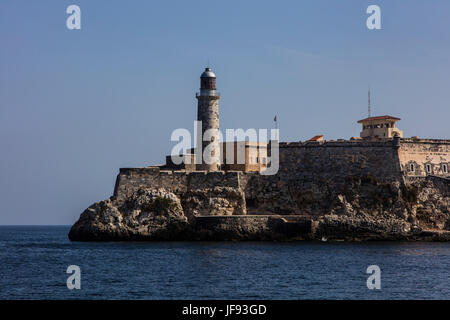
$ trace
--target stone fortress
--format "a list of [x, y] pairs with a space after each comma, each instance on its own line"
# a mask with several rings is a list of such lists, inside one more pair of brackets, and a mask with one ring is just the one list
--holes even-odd
[[[73, 227], [69, 236], [73, 240], [133, 239], [246, 240], [273, 239], [333, 239], [356, 240], [375, 239], [379, 240], [408, 239], [450, 240], [450, 140], [406, 138], [396, 124], [399, 118], [388, 116], [369, 117], [358, 121], [363, 126], [359, 137], [326, 141], [321, 134], [303, 142], [289, 142], [219, 141], [219, 94], [216, 88], [216, 75], [207, 67], [200, 77], [200, 92], [195, 95], [198, 101], [197, 120], [203, 122], [196, 145], [210, 151], [211, 158], [205, 160], [195, 147], [183, 155], [184, 163], [174, 164], [170, 155], [166, 157], [166, 165], [137, 168], [121, 168], [117, 177], [113, 197], [88, 208]], [[154, 204], [159, 197], [170, 198], [178, 209], [164, 214], [170, 218], [162, 224], [156, 222]], [[279, 171], [273, 175], [262, 174], [271, 164], [271, 146], [275, 142], [279, 147]], [[244, 152], [244, 161], [238, 162], [236, 156], [238, 149]], [[144, 201], [150, 202], [152, 210], [141, 207]], [[231, 160], [225, 153], [234, 150]], [[207, 133], [207, 140], [202, 138]]]
[[[450, 140], [424, 139], [413, 137], [409, 139], [403, 138], [403, 132], [396, 127], [396, 123], [400, 118], [385, 115], [385, 116], [370, 117], [357, 121], [363, 125], [360, 137], [352, 137], [349, 141], [340, 139], [336, 141], [324, 141], [322, 134], [304, 142], [283, 142], [279, 144], [281, 158], [287, 154], [287, 148], [295, 148], [299, 156], [309, 148], [317, 146], [322, 154], [320, 160], [333, 162], [333, 152], [338, 159], [339, 152], [343, 150], [352, 164], [361, 161], [365, 158], [358, 157], [362, 152], [354, 147], [366, 148], [379, 147], [381, 143], [398, 151], [398, 158], [401, 174], [408, 176], [421, 176], [432, 175], [446, 177], [450, 176], [449, 169], [449, 150]], [[171, 156], [167, 156], [165, 165], [158, 167], [162, 170], [207, 171], [227, 171], [260, 172], [268, 167], [270, 152], [270, 143], [244, 141], [220, 142], [217, 134], [212, 135], [210, 141], [203, 141], [202, 138], [206, 131], [210, 129], [219, 130], [219, 103], [220, 95], [216, 90], [216, 75], [207, 67], [200, 77], [201, 81], [200, 92], [195, 95], [198, 100], [198, 121], [202, 121], [201, 135], [197, 138], [197, 142], [201, 141], [203, 151], [208, 147], [218, 156], [212, 164], [206, 164], [204, 160], [199, 164], [195, 164], [195, 158], [199, 156], [193, 148], [191, 153], [183, 156], [190, 159], [189, 164], [174, 165], [171, 160]], [[234, 158], [229, 162], [226, 156], [226, 151], [231, 143], [234, 150]], [[237, 154], [240, 146], [245, 152], [244, 162], [238, 165]], [[302, 169], [300, 164], [295, 170]], [[289, 163], [284, 164], [289, 167]]]

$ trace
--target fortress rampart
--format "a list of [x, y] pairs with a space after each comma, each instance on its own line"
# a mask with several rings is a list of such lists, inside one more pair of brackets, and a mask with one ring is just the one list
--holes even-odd
[[[317, 135], [305, 142], [258, 142], [247, 133], [226, 142], [219, 141], [219, 94], [216, 90], [216, 75], [207, 67], [200, 77], [200, 92], [195, 95], [198, 100], [196, 146], [180, 156], [190, 161], [179, 163], [168, 156], [165, 165], [140, 168], [121, 168], [117, 177], [113, 197], [94, 204], [84, 211], [69, 233], [72, 240], [294, 240], [320, 239], [361, 240], [450, 240], [450, 140], [403, 138], [403, 133], [396, 125], [400, 118], [387, 115], [366, 118], [358, 121], [363, 127], [359, 137], [325, 141], [323, 135]], [[279, 144], [278, 172], [266, 176], [268, 166], [271, 173], [277, 166], [272, 147]], [[274, 127], [278, 128], [277, 116]]]
[[304, 179], [309, 180], [313, 179], [330, 178], [339, 180], [348, 176], [364, 176], [371, 175], [383, 180], [392, 180], [399, 179], [401, 175], [398, 153], [398, 147], [393, 139], [385, 141], [375, 141], [371, 142], [361, 141], [327, 141], [322, 143], [318, 142], [292, 143], [280, 143], [280, 173], [292, 176], [296, 179]]
[[391, 139], [380, 141], [340, 141], [279, 143], [280, 166], [279, 171], [276, 175], [266, 176], [256, 172], [228, 171], [217, 171], [213, 172], [199, 171], [188, 172], [179, 170], [169, 171], [157, 167], [137, 168], [122, 168], [117, 178], [114, 195], [118, 201], [122, 201], [141, 188], [163, 188], [178, 195], [181, 199], [187, 215], [235, 215], [258, 214], [319, 215], [329, 211], [335, 205], [328, 200], [349, 192], [352, 187], [360, 187], [363, 183], [382, 184], [388, 193], [393, 183], [397, 186], [410, 183], [412, 178], [422, 179], [427, 176], [425, 169], [414, 175], [407, 171], [411, 158], [415, 159], [418, 167], [430, 162], [433, 166], [433, 173], [441, 173], [442, 177], [449, 176], [435, 168], [442, 168], [442, 163], [448, 164], [450, 140], [431, 140]]
[[118, 200], [127, 198], [141, 188], [164, 188], [176, 194], [182, 194], [191, 190], [213, 188], [218, 186], [222, 187], [239, 188], [239, 172], [233, 171], [228, 172], [220, 171], [211, 172], [201, 171], [186, 172], [184, 171], [172, 171], [162, 170], [158, 167], [146, 167], [142, 168], [121, 168], [116, 180], [114, 195]]
[[[397, 179], [401, 176], [397, 150], [391, 142], [326, 142], [321, 144], [317, 143], [280, 143], [280, 169], [278, 174], [273, 176], [262, 176], [261, 180], [274, 181], [279, 181], [280, 179], [309, 181], [314, 180], [320, 180], [324, 178], [337, 180], [350, 176], [363, 176], [372, 175], [384, 180]], [[253, 177], [260, 177], [259, 173], [248, 173], [237, 171], [219, 171], [215, 172], [197, 171], [188, 172], [180, 170], [165, 170], [156, 167], [130, 168], [121, 168], [116, 180], [114, 195], [118, 199], [127, 197], [140, 188], [165, 188], [177, 194], [184, 193], [191, 189], [210, 188], [217, 186], [224, 187], [239, 188], [246, 185], [248, 180]]]
[[210, 215], [214, 216], [225, 215], [246, 215], [245, 197], [239, 182], [241, 172], [233, 171], [228, 172], [220, 171], [215, 171], [211, 172], [201, 171], [188, 172], [184, 171], [168, 171], [162, 170], [158, 167], [149, 167], [147, 168], [125, 168], [121, 169], [117, 179], [113, 198], [119, 203], [123, 203], [139, 189], [159, 189], [163, 188], [177, 195], [181, 200], [185, 215], [189, 217], [195, 215]]

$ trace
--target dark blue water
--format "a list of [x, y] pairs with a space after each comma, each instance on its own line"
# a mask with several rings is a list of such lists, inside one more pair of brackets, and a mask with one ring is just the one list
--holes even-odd
[[[67, 240], [68, 227], [0, 227], [0, 299], [7, 299], [450, 299], [450, 243], [289, 243], [247, 242], [241, 243], [207, 242], [107, 243], [73, 243]], [[381, 290], [368, 290], [366, 284], [366, 267], [374, 264], [381, 268]], [[66, 284], [67, 277], [66, 270], [69, 265], [78, 265], [81, 269], [81, 290], [68, 290]]]

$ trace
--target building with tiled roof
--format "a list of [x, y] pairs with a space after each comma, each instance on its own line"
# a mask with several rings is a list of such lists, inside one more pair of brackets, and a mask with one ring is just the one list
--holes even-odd
[[362, 124], [362, 130], [359, 136], [364, 139], [387, 139], [392, 138], [396, 135], [403, 138], [403, 133], [400, 129], [396, 128], [396, 122], [402, 119], [399, 118], [387, 115], [382, 116], [370, 117], [357, 121]]

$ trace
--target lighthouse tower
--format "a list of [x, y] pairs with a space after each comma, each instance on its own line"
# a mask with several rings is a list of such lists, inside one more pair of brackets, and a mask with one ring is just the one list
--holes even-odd
[[[197, 130], [197, 140], [196, 158], [201, 160], [201, 164], [198, 160], [197, 170], [202, 170], [215, 171], [220, 170], [220, 153], [219, 130], [219, 102], [220, 94], [216, 90], [216, 76], [211, 70], [211, 68], [205, 68], [205, 71], [201, 75], [200, 80], [201, 84], [200, 88], [200, 92], [195, 95], [198, 101], [198, 108], [197, 119], [201, 124], [201, 130]], [[197, 147], [201, 145], [202, 146], [201, 150]]]

